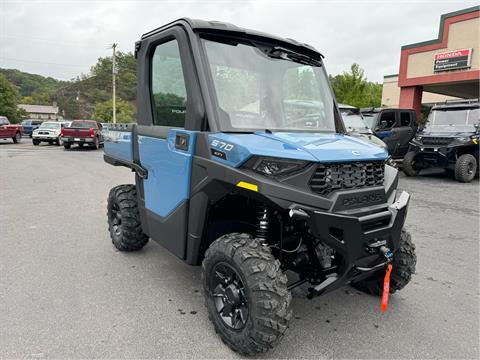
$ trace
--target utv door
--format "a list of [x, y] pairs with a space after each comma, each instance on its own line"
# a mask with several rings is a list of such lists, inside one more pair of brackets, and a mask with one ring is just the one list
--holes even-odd
[[395, 156], [399, 157], [403, 157], [408, 151], [409, 145], [410, 140], [414, 137], [416, 130], [416, 124], [415, 115], [414, 111], [408, 110], [400, 110], [399, 113], [396, 127], [392, 130], [397, 134], [398, 140], [398, 144]]
[[[140, 193], [140, 211], [143, 230], [154, 240], [182, 259], [185, 255], [191, 171], [196, 137], [195, 127], [192, 120], [195, 116], [195, 110], [192, 110], [192, 101], [198, 101], [195, 105], [200, 106], [198, 99], [192, 100], [193, 79], [184, 75], [193, 71], [185, 33], [181, 28], [172, 28], [142, 41], [137, 57], [137, 94], [139, 105], [139, 127], [133, 131], [134, 161], [147, 171], [147, 177], [142, 179], [137, 174], [137, 187]], [[134, 148], [138, 143], [138, 149]]]
[[384, 141], [386, 144], [390, 155], [394, 156], [397, 151], [399, 142], [398, 143], [399, 136], [395, 128], [397, 121], [396, 114], [396, 110], [382, 110], [377, 117], [377, 124], [375, 130], [375, 135]]

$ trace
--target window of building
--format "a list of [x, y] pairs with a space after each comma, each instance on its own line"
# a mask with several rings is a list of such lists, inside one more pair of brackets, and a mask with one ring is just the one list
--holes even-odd
[[171, 40], [156, 47], [152, 60], [151, 83], [153, 105], [154, 125], [177, 127], [184, 127], [185, 122], [187, 97], [184, 77], [180, 58], [180, 54], [178, 44], [176, 40]]

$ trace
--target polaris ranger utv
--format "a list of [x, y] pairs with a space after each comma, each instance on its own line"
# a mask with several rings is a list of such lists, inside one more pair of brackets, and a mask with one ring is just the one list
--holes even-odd
[[275, 345], [286, 331], [292, 316], [290, 290], [305, 283], [310, 299], [350, 284], [371, 294], [383, 295], [383, 309], [389, 294], [401, 289], [410, 281], [416, 263], [415, 248], [408, 232], [403, 229], [409, 201], [407, 192], [397, 193], [398, 171], [385, 163], [388, 155], [384, 149], [360, 139], [347, 136], [320, 54], [311, 46], [223, 23], [181, 19], [145, 34], [136, 44], [138, 124], [111, 125], [105, 132], [105, 161], [113, 165], [127, 167], [135, 171], [135, 185], [120, 185], [111, 190], [108, 199], [108, 224], [113, 246], [122, 251], [139, 250], [152, 238], [188, 264], [202, 266], [202, 281], [207, 310], [215, 328], [225, 343], [243, 355], [264, 352]]
[[403, 161], [403, 169], [406, 175], [415, 176], [423, 169], [434, 167], [443, 168], [454, 175], [459, 182], [471, 182], [478, 171], [479, 153], [479, 129], [480, 119], [479, 100], [474, 100], [454, 100], [432, 107], [425, 127], [410, 143], [410, 148]]

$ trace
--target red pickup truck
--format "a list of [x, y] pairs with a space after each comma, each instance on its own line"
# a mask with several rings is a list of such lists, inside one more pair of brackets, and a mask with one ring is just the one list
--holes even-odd
[[83, 147], [86, 144], [93, 147], [97, 150], [103, 144], [104, 140], [101, 130], [102, 130], [102, 125], [92, 120], [74, 120], [69, 127], [64, 127], [61, 131], [61, 138], [63, 142], [65, 149], [70, 149], [73, 144], [77, 144], [79, 147]]
[[19, 143], [24, 132], [23, 125], [11, 124], [6, 116], [0, 116], [0, 139], [6, 139], [10, 138], [12, 139], [14, 143]]

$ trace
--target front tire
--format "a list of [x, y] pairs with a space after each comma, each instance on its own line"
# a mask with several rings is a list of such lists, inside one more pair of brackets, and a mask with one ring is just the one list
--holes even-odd
[[143, 233], [140, 220], [137, 201], [137, 193], [135, 185], [127, 184], [129, 185], [120, 185], [111, 189], [108, 198], [107, 210], [108, 226], [113, 245], [120, 251], [135, 251], [144, 247], [149, 240], [148, 236]]
[[412, 151], [406, 154], [403, 160], [403, 172], [408, 176], [417, 176], [420, 171], [420, 169], [416, 168], [415, 158], [416, 154], [416, 153]]
[[287, 328], [292, 315], [290, 308], [291, 295], [287, 288], [287, 278], [280, 268], [280, 262], [274, 258], [269, 249], [261, 244], [258, 239], [253, 239], [250, 235], [234, 233], [221, 237], [212, 243], [206, 252], [202, 267], [202, 280], [207, 309], [216, 331], [227, 345], [235, 351], [245, 355], [252, 355], [267, 351], [275, 346], [283, 336]]
[[34, 146], [38, 146], [40, 143], [40, 141], [36, 140], [32, 140], [32, 142]]
[[[412, 241], [410, 233], [403, 229], [400, 237], [398, 250], [394, 254], [392, 264], [393, 268], [392, 268], [390, 284], [390, 293], [392, 294], [399, 290], [403, 289], [410, 281], [412, 276], [415, 272], [416, 264], [416, 259], [415, 246]], [[383, 284], [385, 273], [385, 271], [377, 271], [371, 276], [365, 279], [352, 284], [352, 286], [361, 291], [368, 293], [372, 295], [381, 296], [383, 291]]]
[[13, 143], [17, 144], [18, 143], [21, 141], [21, 134], [20, 132], [16, 132], [15, 136], [13, 138], [12, 136]]
[[473, 155], [469, 154], [464, 154], [459, 157], [456, 162], [455, 167], [455, 179], [460, 182], [471, 182], [474, 178], [476, 174], [477, 168], [477, 163], [476, 159]]
[[64, 145], [64, 149], [69, 150], [71, 148], [71, 144], [64, 143], [63, 147]]

